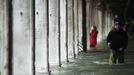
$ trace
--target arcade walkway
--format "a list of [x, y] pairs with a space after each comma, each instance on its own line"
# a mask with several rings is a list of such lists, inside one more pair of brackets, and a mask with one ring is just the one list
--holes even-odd
[[[69, 63], [63, 64], [61, 68], [57, 67], [51, 67], [51, 74], [54, 75], [130, 75], [134, 73], [134, 50], [133, 52], [134, 46], [133, 47], [134, 41], [134, 39], [129, 39], [128, 49], [126, 51], [125, 64], [121, 65], [110, 65], [108, 64], [109, 52], [106, 46], [105, 42], [98, 44], [97, 49], [98, 47], [98, 51], [94, 52], [89, 52], [85, 53], [81, 52], [77, 57], [76, 59], [70, 61]], [[38, 72], [38, 75], [42, 75], [44, 74], [39, 74]]]
[[[121, 20], [121, 24], [129, 30], [130, 27], [130, 32], [133, 32], [134, 22], [134, 15], [132, 9], [134, 9], [134, 0], [0, 0], [0, 75], [44, 75], [49, 72], [53, 75], [126, 75], [130, 75], [134, 71], [133, 67], [134, 57], [134, 53], [133, 49], [134, 39], [129, 40], [129, 46], [126, 52], [126, 63], [123, 65], [112, 65], [114, 66], [108, 64], [109, 52], [105, 42], [103, 39], [107, 38], [108, 32], [113, 28], [117, 15]], [[90, 49], [89, 42], [90, 36], [89, 32], [94, 24], [97, 28], [98, 32], [97, 42], [103, 41], [102, 43], [98, 43], [96, 52], [91, 52], [83, 53]]]

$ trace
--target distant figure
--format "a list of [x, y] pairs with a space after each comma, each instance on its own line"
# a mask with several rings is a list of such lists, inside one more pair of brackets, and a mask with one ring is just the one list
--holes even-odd
[[113, 29], [110, 31], [107, 37], [107, 42], [108, 46], [111, 50], [110, 58], [109, 61], [110, 59], [110, 64], [124, 63], [124, 51], [127, 47], [128, 41], [128, 36], [126, 32], [126, 30], [125, 32], [122, 28], [122, 24], [121, 26], [119, 22], [116, 22]]
[[90, 34], [90, 49], [93, 50], [94, 50], [97, 43], [97, 37], [98, 31], [95, 25], [91, 27]]

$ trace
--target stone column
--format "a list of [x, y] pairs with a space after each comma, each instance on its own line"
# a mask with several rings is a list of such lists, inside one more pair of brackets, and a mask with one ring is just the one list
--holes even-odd
[[67, 59], [66, 56], [67, 55], [66, 50], [66, 21], [67, 23], [66, 16], [66, 11], [67, 13], [66, 8], [66, 0], [60, 0], [60, 30], [61, 38], [60, 36], [61, 44], [61, 61], [65, 61]]
[[33, 37], [33, 24], [32, 20], [33, 20], [32, 18], [33, 14], [32, 9], [32, 0], [13, 0], [13, 27], [13, 75], [32, 75], [33, 72], [32, 71], [33, 67], [31, 66], [33, 65], [32, 60], [32, 51], [33, 39], [32, 35]]
[[79, 51], [82, 51], [83, 50], [82, 43], [82, 0], [78, 0], [78, 35], [79, 39], [78, 43]]
[[58, 5], [59, 1], [57, 0], [49, 0], [49, 59], [50, 57], [49, 61], [50, 59], [50, 64], [53, 65], [58, 65], [59, 63], [59, 38], [58, 40], [59, 36], [59, 32], [58, 28], [59, 22], [58, 24], [59, 20], [59, 11], [58, 13], [59, 9], [58, 11]]
[[109, 9], [107, 13], [108, 19], [108, 25], [107, 27], [108, 31], [107, 29], [108, 33], [111, 29], [111, 19], [109, 18], [111, 18], [110, 14], [110, 10]]
[[[9, 34], [10, 34], [8, 29], [9, 29], [8, 25], [9, 27], [9, 22], [8, 24], [9, 20], [8, 18], [9, 18], [8, 14], [9, 14], [8, 10], [8, 6], [9, 6], [7, 2], [7, 0], [0, 0], [0, 74], [3, 75], [9, 75], [9, 59], [8, 61], [9, 57], [9, 50], [10, 52], [9, 47], [9, 43], [8, 45], [9, 41], [8, 38], [9, 40]], [[11, 71], [10, 72], [11, 74]]]
[[106, 9], [105, 14], [105, 36], [107, 36], [108, 30], [108, 13]]
[[102, 13], [101, 9], [98, 8], [97, 13], [98, 11], [97, 16], [96, 20], [97, 18], [98, 20], [98, 27], [97, 30], [98, 28], [98, 33], [97, 42], [100, 42], [102, 39]]
[[2, 31], [3, 33], [3, 29], [4, 23], [3, 25], [4, 20], [3, 22], [4, 18], [4, 7], [3, 3], [4, 5], [4, 0], [0, 0], [0, 42], [1, 40], [0, 45], [0, 75], [2, 71], [3, 61], [2, 63], [3, 59], [3, 34]]
[[90, 48], [89, 38], [90, 34], [89, 36], [90, 30], [90, 0], [86, 0], [86, 28], [87, 32], [86, 30], [87, 34], [86, 32], [87, 36], [87, 50], [91, 49]]
[[35, 11], [36, 19], [35, 17], [36, 29], [36, 39], [35, 37], [36, 41], [36, 48], [35, 46], [36, 50], [36, 55], [35, 53], [36, 57], [36, 69], [37, 73], [41, 73], [40, 72], [42, 73], [47, 72], [47, 65], [48, 67], [47, 60], [48, 58], [47, 57], [48, 53], [47, 55], [47, 24], [48, 24], [47, 20], [48, 22], [47, 17], [47, 11], [48, 13], [47, 8], [47, 0], [36, 0], [36, 5], [35, 3], [36, 9], [36, 13]]
[[74, 0], [74, 31], [75, 37], [74, 41], [75, 49], [75, 54], [78, 54], [78, 45], [77, 47], [78, 43], [78, 38], [79, 40], [78, 36], [78, 32], [79, 34], [78, 29], [78, 0]]
[[105, 34], [105, 24], [106, 26], [105, 21], [105, 11], [103, 7], [102, 14], [102, 38], [103, 40], [106, 39]]
[[67, 5], [68, 3], [68, 9], [67, 13], [68, 11], [67, 17], [68, 15], [68, 21], [67, 19], [68, 23], [68, 54], [69, 58], [71, 58], [75, 55], [74, 54], [73, 48], [74, 50], [73, 45], [74, 47], [73, 42], [73, 0], [68, 0], [67, 3], [68, 1]]

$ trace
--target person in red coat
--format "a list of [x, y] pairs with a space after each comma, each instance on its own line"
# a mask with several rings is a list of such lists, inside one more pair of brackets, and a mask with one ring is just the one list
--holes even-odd
[[98, 31], [95, 25], [91, 27], [90, 34], [90, 48], [92, 49], [93, 48], [94, 49], [97, 43], [97, 37]]

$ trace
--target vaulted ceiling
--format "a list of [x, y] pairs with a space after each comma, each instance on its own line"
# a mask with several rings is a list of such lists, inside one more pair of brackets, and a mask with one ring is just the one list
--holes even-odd
[[126, 17], [127, 20], [131, 20], [129, 19], [134, 18], [134, 0], [100, 0], [103, 4], [108, 5], [109, 5], [109, 7], [112, 11], [114, 14], [118, 14]]

